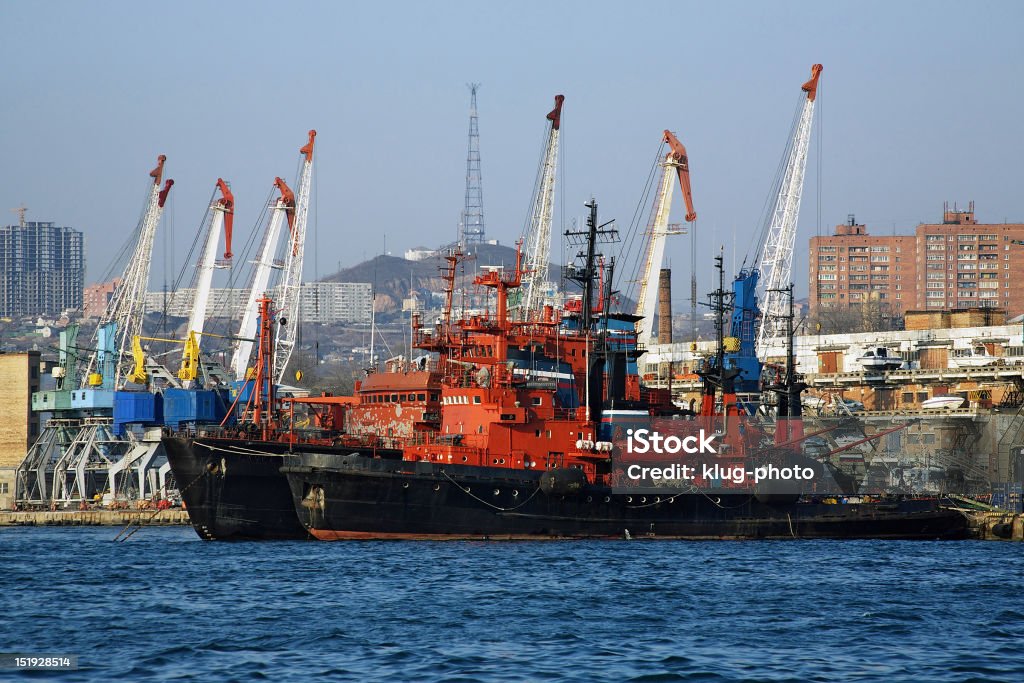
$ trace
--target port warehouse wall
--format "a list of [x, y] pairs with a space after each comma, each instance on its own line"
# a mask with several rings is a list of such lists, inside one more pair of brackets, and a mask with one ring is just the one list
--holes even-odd
[[30, 446], [39, 434], [40, 420], [39, 415], [30, 411], [31, 395], [40, 388], [40, 355], [38, 351], [20, 353], [0, 353], [0, 451], [0, 509], [10, 509], [14, 503], [16, 472]]

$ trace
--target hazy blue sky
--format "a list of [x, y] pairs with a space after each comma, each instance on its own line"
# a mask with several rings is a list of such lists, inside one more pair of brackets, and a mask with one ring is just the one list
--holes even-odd
[[[602, 218], [630, 223], [664, 127], [676, 131], [690, 152], [702, 291], [709, 287], [710, 254], [723, 242], [730, 257], [734, 233], [740, 258], [759, 232], [762, 207], [781, 157], [801, 85], [815, 61], [824, 64], [819, 112], [821, 150], [815, 130], [800, 222], [794, 278], [805, 293], [807, 238], [845, 219], [851, 211], [874, 232], [907, 231], [919, 222], [940, 220], [943, 201], [975, 201], [979, 221], [1024, 221], [1021, 168], [1024, 157], [1023, 3], [1015, 2], [320, 2], [7, 2], [1, 3], [0, 198], [3, 210], [27, 204], [29, 219], [53, 221], [86, 231], [90, 281], [104, 274], [112, 253], [135, 226], [156, 155], [167, 154], [167, 174], [176, 181], [169, 212], [174, 248], [154, 258], [153, 288], [159, 288], [164, 260], [178, 270], [219, 175], [231, 182], [237, 200], [236, 237], [241, 242], [253, 227], [276, 174], [293, 181], [307, 129], [317, 128], [316, 194], [307, 275], [324, 275], [383, 249], [398, 253], [415, 244], [438, 244], [453, 237], [464, 196], [468, 82], [478, 81], [485, 217], [489, 236], [510, 244], [522, 230], [539, 158], [546, 114], [556, 93], [566, 94], [558, 216], [576, 217], [591, 194], [600, 202]], [[677, 273], [688, 275], [690, 239], [668, 246]], [[682, 220], [682, 203], [677, 196], [674, 220]]]

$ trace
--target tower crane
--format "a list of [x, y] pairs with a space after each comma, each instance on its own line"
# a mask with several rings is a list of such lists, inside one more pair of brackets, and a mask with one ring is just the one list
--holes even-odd
[[97, 348], [90, 356], [82, 382], [82, 388], [91, 387], [114, 389], [124, 384], [131, 365], [131, 349], [134, 338], [140, 334], [145, 310], [145, 296], [148, 284], [156, 229], [162, 216], [166, 200], [174, 181], [168, 178], [161, 189], [161, 183], [166, 156], [160, 154], [157, 167], [149, 173], [153, 180], [146, 208], [138, 228], [138, 241], [122, 278], [97, 326]]
[[671, 146], [662, 165], [663, 169], [661, 181], [648, 231], [649, 236], [645, 264], [642, 275], [636, 310], [636, 315], [643, 317], [636, 324], [638, 344], [646, 346], [651, 341], [656, 298], [653, 294], [657, 289], [657, 283], [664, 256], [665, 242], [668, 235], [678, 233], [669, 229], [669, 219], [675, 183], [677, 178], [688, 210], [684, 220], [691, 223], [698, 218], [693, 206], [689, 174], [688, 157], [685, 147], [668, 129], [663, 132], [663, 141]]
[[769, 340], [784, 333], [787, 310], [786, 289], [792, 280], [792, 259], [812, 126], [818, 82], [822, 68], [822, 64], [814, 64], [811, 70], [811, 78], [802, 85], [802, 91], [807, 94], [790, 144], [788, 158], [763, 244], [759, 270], [763, 276], [763, 311], [756, 344], [758, 355], [764, 357]]
[[558, 94], [555, 98], [555, 108], [547, 114], [548, 131], [544, 154], [534, 193], [530, 218], [525, 237], [527, 263], [523, 278], [518, 316], [524, 320], [534, 317], [543, 304], [543, 287], [548, 278], [550, 255], [551, 228], [557, 167], [561, 110], [565, 97]]

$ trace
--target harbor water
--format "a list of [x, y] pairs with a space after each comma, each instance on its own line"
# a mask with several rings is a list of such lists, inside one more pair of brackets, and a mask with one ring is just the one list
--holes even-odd
[[77, 669], [56, 671], [0, 670], [0, 680], [249, 681], [369, 680], [522, 681], [1024, 681], [1020, 644], [1024, 631], [1024, 605], [1019, 588], [1024, 562], [1020, 544], [987, 542], [798, 541], [752, 542], [605, 541], [601, 542], [203, 542], [187, 527], [144, 528], [125, 542], [115, 542], [116, 528], [0, 528], [0, 654], [77, 656]]

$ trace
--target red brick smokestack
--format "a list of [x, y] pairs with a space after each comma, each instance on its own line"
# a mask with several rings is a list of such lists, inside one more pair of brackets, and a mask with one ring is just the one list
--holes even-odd
[[671, 292], [671, 269], [664, 268], [659, 271], [658, 298], [658, 343], [663, 344], [672, 343], [672, 315]]

